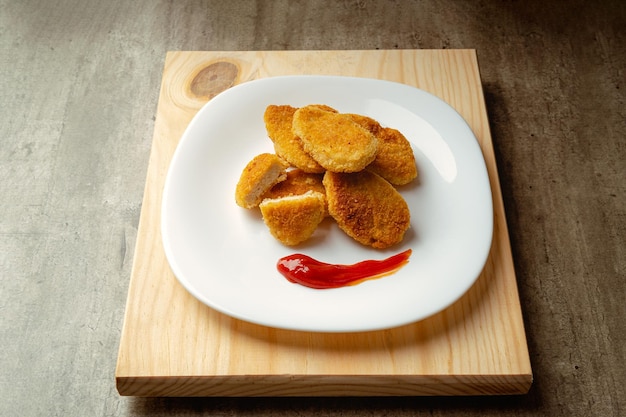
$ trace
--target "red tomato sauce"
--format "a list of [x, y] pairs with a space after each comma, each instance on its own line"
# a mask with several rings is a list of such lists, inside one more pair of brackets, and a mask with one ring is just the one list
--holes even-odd
[[366, 260], [351, 265], [333, 264], [322, 262], [302, 254], [294, 254], [281, 258], [277, 263], [277, 269], [288, 281], [308, 287], [318, 289], [326, 289], [343, 287], [349, 285], [355, 285], [363, 281], [388, 275], [398, 270], [407, 263], [413, 250], [409, 249], [405, 251], [382, 260]]

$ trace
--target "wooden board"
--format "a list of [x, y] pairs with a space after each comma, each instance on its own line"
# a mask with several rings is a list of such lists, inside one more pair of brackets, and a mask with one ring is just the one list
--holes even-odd
[[[528, 391], [533, 381], [503, 205], [475, 50], [379, 50], [372, 51], [177, 52], [169, 52], [166, 58], [133, 265], [116, 372], [117, 389], [121, 395], [140, 396], [349, 396], [522, 394]], [[274, 329], [237, 320], [221, 314], [197, 301], [178, 282], [170, 270], [163, 251], [160, 232], [160, 208], [164, 181], [173, 152], [189, 121], [206, 101], [230, 86], [257, 78], [295, 74], [347, 75], [391, 80], [419, 87], [440, 97], [456, 109], [467, 121], [480, 142], [488, 168], [494, 200], [495, 219], [493, 246], [483, 272], [473, 287], [455, 304], [436, 315], [417, 323], [383, 331], [340, 334], [309, 333]]]

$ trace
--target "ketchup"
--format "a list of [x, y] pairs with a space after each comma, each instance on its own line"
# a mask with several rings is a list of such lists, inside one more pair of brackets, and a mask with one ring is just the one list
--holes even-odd
[[277, 269], [287, 280], [310, 288], [321, 289], [337, 288], [357, 284], [367, 279], [378, 278], [395, 272], [407, 263], [413, 250], [409, 249], [383, 260], [366, 260], [351, 265], [331, 264], [322, 262], [302, 254], [294, 254], [281, 258], [277, 263]]

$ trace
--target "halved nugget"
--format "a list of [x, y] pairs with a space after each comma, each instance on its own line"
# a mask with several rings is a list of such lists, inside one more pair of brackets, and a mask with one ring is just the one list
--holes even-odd
[[376, 137], [353, 120], [351, 115], [331, 112], [314, 105], [299, 108], [293, 115], [293, 133], [300, 138], [303, 144], [304, 150], [314, 158], [326, 170], [336, 172], [356, 172], [362, 170], [373, 161], [376, 156], [378, 149]]
[[360, 243], [381, 249], [389, 247], [402, 241], [406, 231], [410, 225], [410, 213], [408, 205], [400, 193], [388, 182], [378, 175], [367, 170], [355, 173], [340, 173], [326, 172], [323, 179], [329, 213], [336, 221], [339, 227], [347, 234]]
[[275, 185], [287, 177], [286, 169], [288, 168], [289, 164], [276, 155], [268, 153], [262, 153], [253, 158], [246, 166], [242, 172], [236, 187], [235, 196], [236, 203], [241, 207], [249, 209], [257, 206], [263, 200], [263, 195]]
[[272, 140], [276, 154], [283, 158], [293, 166], [309, 173], [323, 173], [324, 169], [304, 150], [301, 140], [293, 133], [292, 126], [293, 116], [297, 108], [287, 105], [269, 105], [266, 109], [264, 115], [264, 119], [266, 130], [270, 139]]
[[310, 191], [304, 194], [288, 196], [273, 199], [267, 198], [262, 201], [259, 206], [265, 223], [274, 237], [282, 243], [289, 246], [293, 246], [303, 242], [311, 237], [319, 224], [325, 218], [325, 199], [323, 194], [315, 191]]
[[264, 198], [278, 198], [287, 196], [300, 195], [304, 194], [310, 191], [315, 191], [321, 193], [324, 197], [325, 202], [325, 189], [322, 182], [323, 174], [307, 173], [300, 169], [294, 169], [287, 172], [287, 176], [285, 180], [280, 182], [271, 188], [264, 196]]

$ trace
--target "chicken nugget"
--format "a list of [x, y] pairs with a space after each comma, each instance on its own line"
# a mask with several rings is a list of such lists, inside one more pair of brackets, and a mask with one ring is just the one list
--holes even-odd
[[326, 196], [329, 213], [335, 220], [340, 228], [359, 243], [381, 249], [389, 247], [402, 241], [410, 225], [410, 213], [408, 205], [400, 193], [388, 182], [377, 174], [366, 170], [355, 173], [335, 173], [327, 171], [324, 176], [323, 181], [326, 191]]
[[382, 128], [377, 135], [379, 142], [379, 151], [375, 159], [367, 168], [369, 170], [378, 174], [393, 184], [398, 186], [407, 184], [417, 178], [418, 174], [415, 157], [410, 143], [402, 133], [395, 129], [389, 128]]
[[382, 127], [379, 122], [372, 118], [367, 116], [351, 113], [347, 114], [357, 123], [364, 128], [369, 131], [376, 136]]
[[295, 169], [287, 171], [287, 175], [286, 179], [273, 186], [264, 196], [264, 198], [278, 198], [287, 196], [300, 195], [304, 194], [310, 191], [314, 191], [318, 192], [324, 196], [324, 205], [326, 208], [325, 193], [325, 189], [322, 182], [323, 174], [307, 173], [300, 169]]
[[323, 173], [324, 169], [304, 150], [301, 140], [292, 132], [292, 125], [293, 115], [298, 109], [288, 105], [269, 105], [266, 109], [264, 115], [264, 120], [267, 133], [273, 143], [276, 154], [283, 158], [293, 166], [301, 169], [306, 172], [315, 173]]
[[327, 111], [315, 105], [299, 108], [293, 115], [293, 133], [301, 139], [305, 151], [313, 157], [326, 170], [336, 172], [359, 172], [372, 162], [376, 156], [378, 148], [376, 137], [353, 120], [350, 115]]
[[378, 152], [375, 159], [367, 168], [369, 170], [378, 174], [394, 185], [405, 185], [415, 179], [418, 175], [416, 163], [413, 151], [410, 143], [402, 133], [398, 130], [386, 127], [382, 127], [377, 121], [369, 117], [356, 114], [351, 114], [354, 120], [360, 125], [375, 135], [378, 140]]
[[324, 104], [311, 104], [308, 106], [313, 107], [314, 107], [324, 111], [330, 111], [328, 112], [338, 113], [338, 111], [332, 107], [329, 106]]
[[293, 246], [303, 242], [311, 237], [319, 224], [325, 218], [325, 199], [322, 193], [310, 191], [304, 194], [288, 196], [272, 199], [264, 199], [259, 206], [265, 223], [274, 237], [282, 243], [289, 246]]
[[278, 156], [268, 153], [264, 153], [256, 156], [248, 163], [242, 172], [235, 191], [235, 201], [241, 207], [250, 209], [257, 206], [262, 200], [264, 194], [276, 184], [286, 179], [288, 164]]

